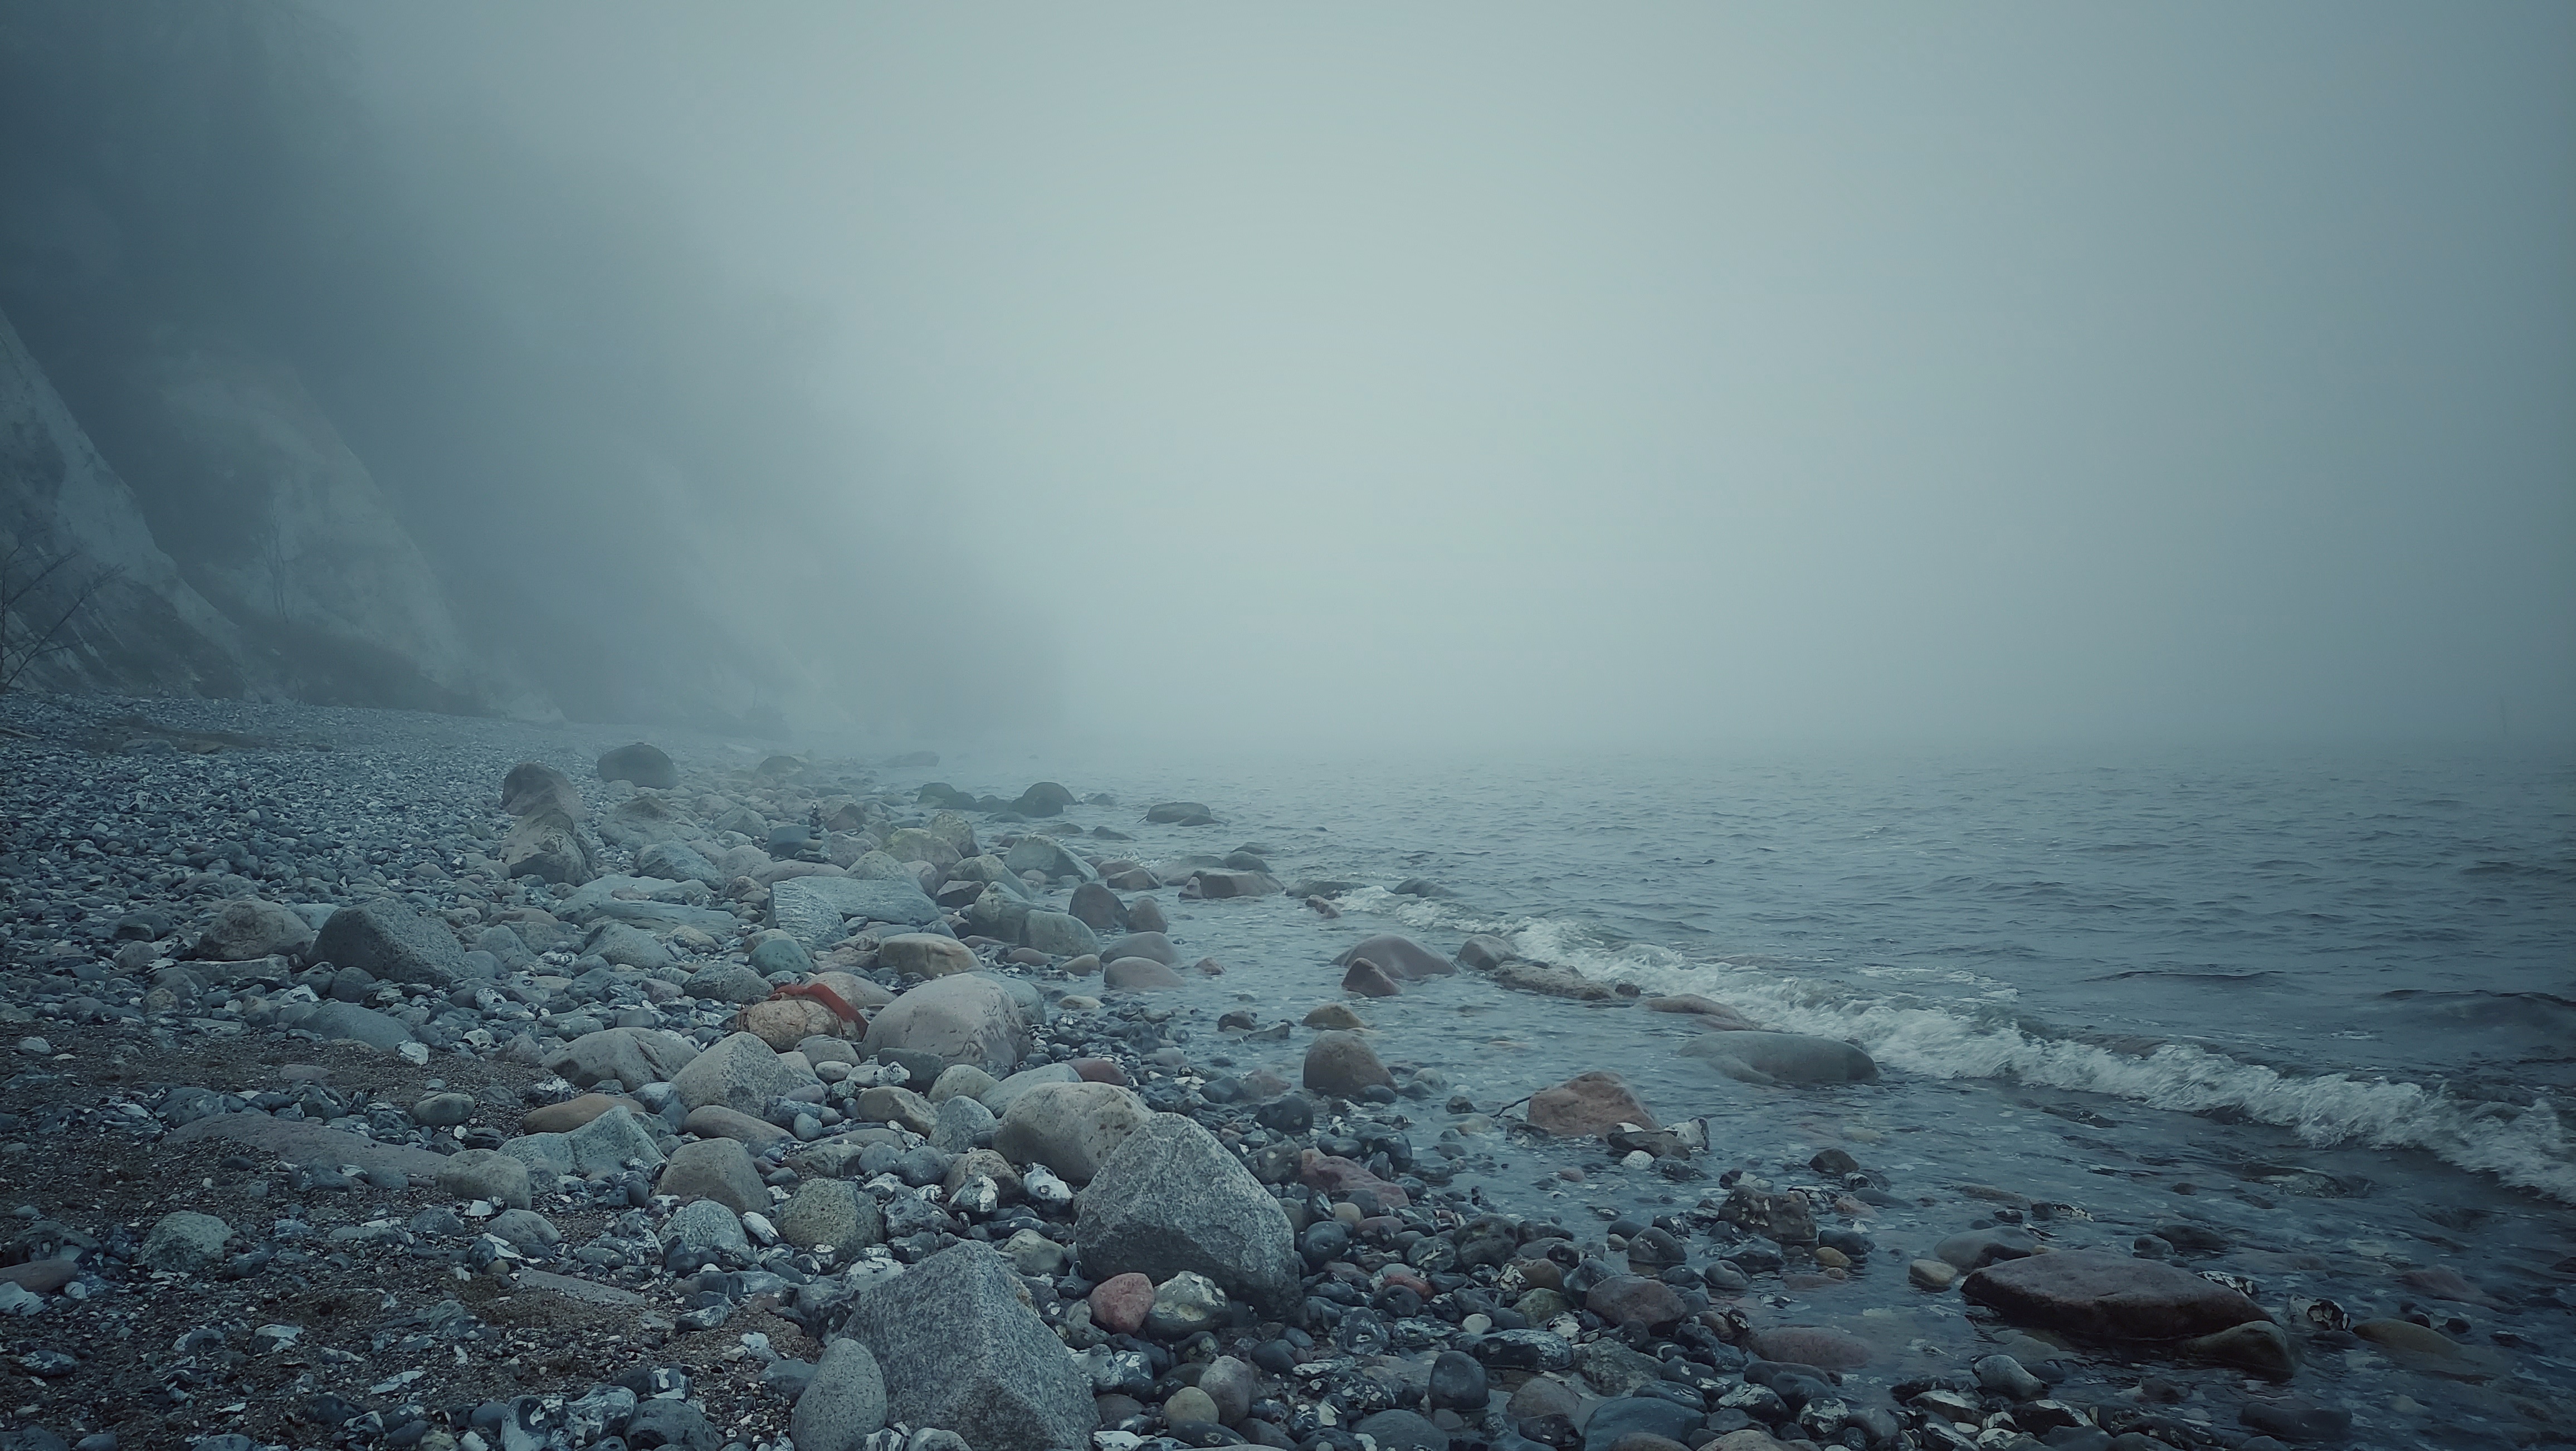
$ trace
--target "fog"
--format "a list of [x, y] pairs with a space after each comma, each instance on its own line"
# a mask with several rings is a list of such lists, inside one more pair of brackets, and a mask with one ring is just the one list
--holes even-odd
[[[735, 426], [794, 394], [793, 440], [697, 474], [718, 591], [797, 656], [809, 687], [854, 694], [854, 717], [1136, 741], [1683, 745], [1786, 739], [2560, 737], [2576, 728], [2576, 18], [2566, 5], [1970, 6], [1913, 11], [1776, 6], [713, 6], [514, 2], [329, 6], [355, 98], [454, 269], [536, 278], [518, 321], [542, 332], [576, 276], [585, 326], [632, 309], [654, 355], [713, 358]], [[550, 258], [511, 189], [564, 184], [621, 200], [609, 254]], [[841, 537], [793, 587], [765, 588], [765, 558], [807, 550], [821, 518]], [[574, 514], [625, 486], [605, 468], [565, 495]], [[664, 290], [666, 252], [719, 283]]]

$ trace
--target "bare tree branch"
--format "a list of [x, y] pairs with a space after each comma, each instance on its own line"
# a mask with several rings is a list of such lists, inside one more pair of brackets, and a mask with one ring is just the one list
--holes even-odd
[[39, 628], [30, 622], [50, 581], [75, 563], [74, 554], [50, 554], [22, 539], [0, 557], [0, 693], [7, 693], [36, 662], [73, 650], [78, 638], [65, 636], [65, 631], [107, 585], [122, 574], [119, 568], [100, 568], [79, 584]]

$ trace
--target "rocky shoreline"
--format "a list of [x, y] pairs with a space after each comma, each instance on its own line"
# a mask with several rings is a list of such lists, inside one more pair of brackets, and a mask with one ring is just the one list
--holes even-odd
[[[939, 784], [892, 790], [868, 764], [678, 738], [598, 752], [566, 732], [495, 722], [193, 702], [11, 697], [0, 704], [10, 788], [0, 1025], [12, 1057], [0, 1091], [0, 1326], [9, 1344], [0, 1447], [722, 1447], [897, 1451], [1264, 1445], [1323, 1451], [1655, 1451], [1823, 1446], [2156, 1451], [2351, 1442], [2354, 1418], [2306, 1367], [2359, 1353], [2478, 1388], [2512, 1445], [2564, 1440], [2576, 1415], [2514, 1366], [2516, 1314], [2556, 1324], [2563, 1300], [2516, 1301], [2431, 1269], [2385, 1314], [2268, 1295], [2184, 1222], [2111, 1243], [2072, 1205], [1989, 1190], [1936, 1236], [1874, 1228], [1933, 1199], [1864, 1152], [1746, 1164], [1697, 1117], [1666, 1123], [1607, 1064], [1502, 1104], [1391, 1048], [1361, 1009], [1469, 979], [1611, 1010], [1623, 990], [1475, 936], [1447, 955], [1391, 934], [1316, 953], [1295, 1001], [1219, 991], [1242, 969], [1192, 952], [1176, 916], [1283, 898], [1328, 921], [1350, 883], [1295, 879], [1261, 845], [1148, 855], [1116, 827], [1067, 825], [1083, 805], [1159, 829], [1220, 824], [1200, 802], [1113, 803], [1040, 781], [1005, 799]], [[1719, 1001], [1676, 995], [1633, 1004], [1700, 1030], [1684, 1050], [1755, 1092], [1828, 1095], [1878, 1076], [1851, 1044], [1764, 1030]], [[1503, 1193], [1512, 1156], [1566, 1185], [1625, 1176], [1622, 1203], [1560, 1218]], [[1866, 1322], [1931, 1300], [1972, 1329], [1975, 1352], [1891, 1352]]]

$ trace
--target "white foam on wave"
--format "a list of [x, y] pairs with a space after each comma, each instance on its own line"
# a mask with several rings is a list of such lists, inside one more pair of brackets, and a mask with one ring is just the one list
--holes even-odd
[[2457, 1098], [2417, 1082], [2336, 1074], [2297, 1076], [2188, 1044], [2166, 1044], [2145, 1055], [2118, 1053], [2084, 1041], [2033, 1036], [2001, 1016], [1984, 1018], [1921, 1001], [1873, 996], [1834, 980], [1804, 979], [1692, 958], [1656, 943], [1609, 943], [1583, 924], [1562, 919], [1482, 916], [1453, 903], [1362, 888], [1340, 899], [1346, 907], [1394, 919], [1409, 927], [1502, 935], [1524, 956], [1653, 993], [1694, 992], [1725, 1002], [1769, 1027], [1854, 1041], [1883, 1065], [1934, 1078], [2003, 1078], [2060, 1089], [2100, 1093], [2175, 1111], [2233, 1110], [2257, 1121], [2291, 1129], [2318, 1147], [2357, 1142], [2379, 1149], [2420, 1148], [2466, 1170], [2493, 1173], [2505, 1183], [2576, 1204], [2576, 1141], [2546, 1097], [2522, 1106]]

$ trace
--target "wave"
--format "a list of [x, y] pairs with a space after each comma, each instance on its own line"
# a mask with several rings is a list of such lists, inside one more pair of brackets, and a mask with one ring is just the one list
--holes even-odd
[[1523, 956], [1655, 993], [1696, 992], [1726, 1003], [1771, 1027], [1853, 1041], [1884, 1066], [1939, 1079], [2001, 1079], [2072, 1091], [2095, 1092], [2179, 1112], [2230, 1111], [2248, 1119], [2293, 1130], [2308, 1144], [2423, 1150], [2467, 1171], [2491, 1173], [2506, 1184], [2576, 1204], [2576, 1141], [2546, 1096], [2524, 1104], [2453, 1097], [2440, 1086], [2343, 1073], [2293, 1074], [2186, 1043], [2163, 1043], [2141, 1054], [2035, 1031], [1997, 1005], [1984, 1014], [1909, 999], [1878, 996], [1837, 979], [1796, 977], [1717, 959], [1697, 960], [1663, 945], [1619, 939], [1582, 922], [1558, 918], [1486, 915], [1460, 902], [1410, 898], [1366, 886], [1339, 897], [1340, 905], [1419, 929], [1501, 935]]

